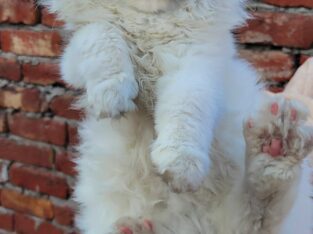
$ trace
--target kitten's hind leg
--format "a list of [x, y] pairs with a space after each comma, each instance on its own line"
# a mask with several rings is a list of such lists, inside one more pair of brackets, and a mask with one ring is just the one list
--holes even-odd
[[275, 233], [281, 222], [291, 207], [301, 171], [300, 165], [303, 158], [308, 155], [309, 151], [313, 149], [313, 127], [306, 124], [307, 112], [305, 108], [298, 102], [291, 100], [287, 100], [280, 96], [276, 96], [263, 106], [256, 116], [247, 121], [244, 131], [246, 142], [246, 179], [245, 188], [247, 204], [249, 210], [247, 219], [251, 221], [253, 227], [249, 228], [249, 233]]

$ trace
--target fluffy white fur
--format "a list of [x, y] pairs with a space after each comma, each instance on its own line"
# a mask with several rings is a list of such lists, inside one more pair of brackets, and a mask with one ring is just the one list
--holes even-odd
[[[65, 50], [61, 65], [64, 80], [75, 87], [85, 88], [86, 92], [80, 103], [87, 111], [87, 116], [80, 128], [81, 140], [77, 162], [79, 174], [74, 197], [82, 205], [76, 222], [82, 232], [88, 234], [120, 233], [123, 226], [138, 227], [143, 217], [152, 220], [154, 227], [153, 232], [159, 234], [173, 233], [184, 234], [208, 233], [229, 234], [277, 233], [281, 223], [292, 203], [300, 172], [299, 164], [309, 149], [308, 142], [313, 129], [304, 127], [305, 112], [298, 103], [286, 101], [281, 97], [268, 97], [257, 83], [257, 78], [252, 69], [244, 62], [237, 58], [233, 37], [229, 31], [244, 21], [245, 16], [241, 0], [42, 0], [44, 4], [66, 21], [69, 29], [73, 29], [73, 36]], [[262, 145], [278, 135], [283, 139], [286, 157], [273, 158], [261, 151]], [[293, 107], [299, 115], [299, 121], [285, 121]], [[279, 103], [279, 115], [274, 117], [269, 111], [272, 102]], [[254, 124], [251, 130], [244, 122], [250, 115]], [[134, 228], [133, 233], [151, 233], [151, 230]], [[100, 118], [104, 116], [117, 117], [122, 114], [122, 118]], [[246, 144], [243, 131], [245, 127]]]

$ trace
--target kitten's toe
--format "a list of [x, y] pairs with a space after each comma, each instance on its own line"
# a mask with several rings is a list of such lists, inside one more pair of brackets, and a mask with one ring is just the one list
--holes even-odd
[[129, 217], [123, 217], [116, 222], [116, 234], [155, 234], [153, 224], [151, 220], [142, 218], [137, 219]]

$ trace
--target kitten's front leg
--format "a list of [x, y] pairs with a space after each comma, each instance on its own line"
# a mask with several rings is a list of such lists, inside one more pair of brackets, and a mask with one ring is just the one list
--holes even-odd
[[152, 149], [152, 161], [156, 166], [158, 171], [173, 189], [178, 192], [187, 191], [194, 191], [198, 189], [208, 172], [210, 162], [209, 159], [209, 151], [213, 135], [213, 130], [222, 105], [222, 100], [221, 89], [219, 83], [221, 75], [212, 62], [208, 61], [208, 57], [196, 57], [188, 59], [186, 63], [181, 65], [182, 69], [173, 75], [164, 76], [159, 80], [157, 94], [157, 103], [155, 113], [155, 120], [157, 136]]
[[136, 109], [133, 99], [138, 95], [138, 85], [134, 76], [133, 66], [130, 57], [127, 44], [123, 38], [121, 32], [112, 25], [103, 22], [100, 24], [90, 24], [83, 27], [75, 33], [65, 51], [61, 65], [62, 74], [65, 81], [75, 87], [86, 89], [86, 97], [83, 101], [82, 105], [90, 110], [90, 114], [93, 114], [98, 117], [104, 116], [115, 117], [119, 116], [121, 113], [131, 111]]

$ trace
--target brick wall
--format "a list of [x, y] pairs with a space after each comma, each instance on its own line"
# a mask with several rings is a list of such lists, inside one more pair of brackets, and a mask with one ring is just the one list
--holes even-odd
[[[77, 141], [77, 122], [81, 117], [81, 113], [70, 108], [72, 102], [75, 98], [76, 92], [67, 87], [60, 79], [58, 70], [57, 59], [62, 50], [62, 22], [58, 22], [44, 9], [36, 7], [32, 0], [0, 0], [0, 7], [0, 158], [0, 224], [0, 233], [8, 233], [12, 232], [38, 234], [51, 234], [76, 233], [73, 227], [73, 216], [75, 205], [69, 200], [75, 174], [71, 160], [73, 156], [73, 146]], [[296, 69], [308, 56], [313, 55], [313, 0], [265, 0], [252, 2], [249, 7], [255, 18], [250, 20], [246, 26], [236, 32], [237, 37], [241, 43], [240, 48], [242, 56], [250, 60], [262, 74], [273, 91], [281, 91]]]
[[282, 91], [285, 85], [294, 73], [297, 67], [303, 63], [308, 57], [313, 55], [313, 0], [259, 0], [251, 3], [249, 7], [251, 14], [254, 18], [248, 21], [246, 26], [237, 31], [237, 35], [238, 39], [241, 44], [240, 48], [242, 56], [250, 61], [262, 75], [263, 79], [267, 80], [271, 90], [277, 92]]

